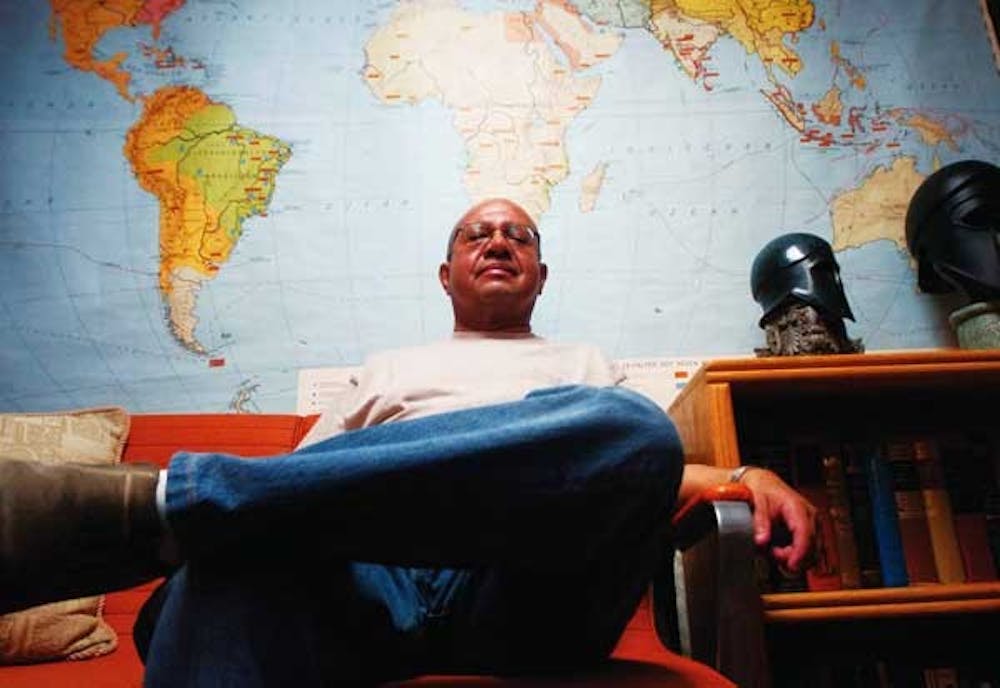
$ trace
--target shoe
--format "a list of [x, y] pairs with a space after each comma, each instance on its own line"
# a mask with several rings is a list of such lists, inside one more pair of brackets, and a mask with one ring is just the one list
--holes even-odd
[[168, 567], [159, 560], [158, 551], [163, 530], [157, 511], [155, 495], [159, 468], [136, 463], [107, 466], [0, 459], [0, 614], [44, 603], [131, 587], [166, 574]]

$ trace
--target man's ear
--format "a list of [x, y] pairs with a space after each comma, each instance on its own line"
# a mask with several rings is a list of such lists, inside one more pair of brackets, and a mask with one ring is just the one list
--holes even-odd
[[450, 263], [445, 262], [440, 264], [438, 276], [442, 287], [447, 295], [451, 296], [450, 287]]
[[537, 292], [539, 295], [542, 293], [544, 285], [547, 279], [548, 268], [545, 263], [539, 263], [539, 272], [540, 278], [539, 287]]

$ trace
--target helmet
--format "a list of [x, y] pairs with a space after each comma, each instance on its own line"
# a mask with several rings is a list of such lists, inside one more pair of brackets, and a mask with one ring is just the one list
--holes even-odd
[[763, 327], [771, 314], [788, 299], [796, 299], [814, 307], [821, 313], [838, 321], [843, 318], [855, 319], [847, 302], [839, 274], [839, 268], [829, 243], [820, 237], [806, 233], [789, 233], [775, 238], [763, 247], [754, 260], [751, 271], [751, 287], [753, 298], [763, 307], [763, 316], [758, 324]]
[[966, 160], [947, 165], [928, 176], [913, 195], [906, 216], [906, 238], [909, 251], [918, 263], [918, 285], [922, 291], [933, 293], [951, 292], [957, 289], [968, 295], [973, 301], [990, 300], [1000, 297], [1000, 247], [997, 242], [1000, 229], [1000, 168], [982, 161]]

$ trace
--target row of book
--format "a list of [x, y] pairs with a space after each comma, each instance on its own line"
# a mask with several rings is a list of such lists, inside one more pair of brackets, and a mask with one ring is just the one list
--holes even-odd
[[928, 667], [886, 660], [833, 663], [822, 662], [808, 667], [801, 675], [777, 675], [774, 682], [776, 686], [810, 686], [814, 688], [1000, 688], [1000, 671], [996, 667], [980, 666], [934, 666]]
[[914, 435], [834, 442], [809, 438], [793, 438], [786, 442], [761, 444], [746, 451], [747, 461], [773, 469], [812, 502], [818, 511], [816, 561], [802, 576], [794, 576], [768, 568], [762, 578], [764, 588], [774, 592], [808, 591], [986, 581], [995, 581], [1000, 563], [1000, 486], [995, 438], [982, 434], [947, 433], [934, 436]]

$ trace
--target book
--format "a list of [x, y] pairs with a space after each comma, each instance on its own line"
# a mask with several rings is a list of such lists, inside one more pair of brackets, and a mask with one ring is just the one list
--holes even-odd
[[840, 576], [842, 587], [851, 589], [861, 587], [861, 576], [858, 553], [843, 460], [839, 445], [824, 445], [821, 459], [823, 479], [826, 491], [828, 509], [836, 540], [835, 547], [839, 561]]
[[923, 670], [923, 684], [924, 688], [959, 688], [959, 678], [957, 670], [952, 667], [938, 667], [936, 668], [928, 668]]
[[901, 587], [909, 585], [909, 581], [898, 520], [891, 472], [880, 446], [876, 442], [857, 447], [861, 453], [867, 477], [869, 495], [872, 511], [872, 519], [879, 558], [882, 585], [888, 587]]
[[931, 545], [938, 580], [943, 583], [961, 583], [966, 581], [965, 570], [957, 538], [950, 498], [945, 488], [942, 466], [937, 445], [932, 439], [917, 439], [913, 445], [913, 455], [916, 466], [923, 499]]
[[987, 485], [984, 508], [991, 553], [996, 567], [1000, 571], [1000, 439], [995, 431], [990, 440], [983, 439], [982, 443], [983, 447], [984, 460]]
[[836, 548], [837, 536], [831, 512], [831, 506], [823, 472], [823, 452], [819, 444], [811, 442], [793, 443], [793, 467], [795, 479], [793, 484], [799, 493], [811, 502], [816, 509], [815, 552], [815, 561], [806, 571], [806, 580], [808, 591], [818, 591], [836, 590], [843, 587], [840, 573], [839, 556]]
[[994, 581], [998, 579], [998, 568], [991, 549], [986, 512], [987, 499], [992, 478], [988, 445], [978, 438], [966, 435], [950, 435], [939, 439], [943, 479], [952, 507], [956, 536], [962, 559], [965, 575], [968, 582]]
[[911, 440], [886, 442], [886, 460], [889, 466], [898, 524], [909, 583], [913, 585], [938, 582], [937, 572], [920, 481]]
[[1000, 571], [1000, 491], [993, 490], [987, 494], [985, 502], [985, 521], [990, 553], [996, 568]]
[[849, 508], [857, 554], [861, 586], [868, 588], [882, 586], [881, 572], [873, 520], [864, 446], [847, 443], [842, 446], [843, 466]]
[[[795, 483], [791, 448], [787, 442], [775, 441], [756, 444], [748, 449], [746, 459], [747, 463], [763, 467], [774, 472], [791, 486]], [[780, 569], [771, 557], [759, 552], [755, 561], [758, 587], [763, 591], [774, 592], [800, 592], [808, 590], [808, 586], [805, 574], [801, 572], [795, 573]]]
[[998, 580], [998, 572], [990, 548], [988, 529], [985, 514], [981, 513], [955, 513], [954, 518], [956, 536], [967, 582], [985, 582]]

